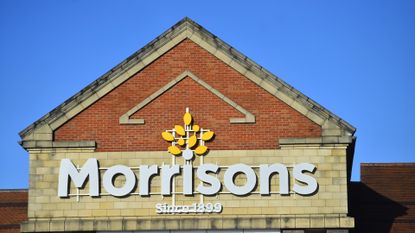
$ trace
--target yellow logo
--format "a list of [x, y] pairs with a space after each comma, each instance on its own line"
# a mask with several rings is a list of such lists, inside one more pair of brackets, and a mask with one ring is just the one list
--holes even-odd
[[198, 155], [202, 155], [206, 153], [208, 149], [204, 142], [211, 140], [214, 136], [214, 132], [208, 129], [199, 128], [201, 127], [197, 124], [193, 124], [193, 118], [189, 112], [189, 108], [186, 108], [186, 112], [183, 117], [184, 126], [179, 125], [175, 125], [173, 129], [164, 131], [162, 134], [163, 139], [169, 142], [171, 142], [171, 146], [168, 147], [168, 152], [176, 156], [183, 154], [183, 158], [186, 160], [192, 160], [194, 153]]

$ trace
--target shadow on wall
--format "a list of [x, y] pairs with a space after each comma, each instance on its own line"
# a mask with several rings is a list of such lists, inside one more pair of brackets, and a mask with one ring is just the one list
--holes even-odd
[[407, 215], [408, 208], [403, 205], [388, 198], [378, 193], [363, 183], [359, 182], [351, 182], [350, 189], [350, 215], [355, 217], [355, 229], [350, 232], [357, 233], [388, 233], [397, 232], [401, 233], [406, 232], [415, 232], [412, 229], [415, 225], [410, 223], [398, 226], [401, 221], [397, 221], [397, 219]]

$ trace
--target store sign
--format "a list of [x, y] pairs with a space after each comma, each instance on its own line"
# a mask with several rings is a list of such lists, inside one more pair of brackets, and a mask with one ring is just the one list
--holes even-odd
[[[163, 139], [171, 143], [167, 150], [172, 156], [172, 164], [138, 164], [133, 168], [122, 165], [115, 165], [106, 169], [101, 178], [100, 173], [99, 161], [94, 158], [88, 159], [81, 168], [75, 166], [70, 159], [62, 159], [60, 165], [58, 197], [69, 197], [69, 192], [68, 188], [71, 180], [76, 188], [82, 188], [89, 177], [89, 196], [96, 197], [100, 196], [100, 180], [107, 194], [117, 197], [121, 197], [131, 194], [138, 184], [138, 195], [145, 197], [152, 195], [149, 190], [151, 186], [151, 178], [155, 176], [161, 176], [161, 196], [168, 196], [178, 194], [172, 191], [175, 177], [181, 176], [183, 189], [180, 194], [187, 196], [198, 194], [206, 196], [218, 195], [223, 186], [231, 193], [237, 196], [241, 196], [249, 194], [253, 191], [259, 181], [259, 195], [270, 195], [270, 179], [272, 175], [278, 173], [279, 177], [279, 195], [290, 195], [290, 173], [286, 165], [278, 163], [270, 164], [260, 164], [258, 178], [252, 166], [240, 163], [224, 167], [216, 164], [203, 163], [203, 158], [206, 154], [208, 149], [205, 143], [214, 138], [214, 132], [210, 130], [201, 128], [193, 123], [192, 115], [187, 110], [184, 116], [184, 126], [177, 125], [172, 129], [162, 133]], [[295, 182], [293, 186], [293, 192], [302, 195], [309, 195], [315, 192], [318, 187], [317, 181], [312, 175], [316, 169], [315, 165], [308, 163], [301, 163], [293, 166], [292, 172]], [[219, 212], [223, 209], [221, 203], [195, 203], [185, 206], [171, 205], [164, 203], [160, 203], [155, 206], [157, 213], [204, 213]], [[240, 174], [244, 174], [246, 181], [243, 185], [235, 185], [235, 177]], [[113, 181], [119, 175], [124, 176], [125, 181], [121, 187], [117, 187]], [[180, 165], [175, 162], [175, 156], [183, 156], [184, 164]], [[193, 159], [195, 155], [199, 156], [200, 162], [198, 166], [193, 166]], [[221, 170], [225, 170], [223, 180], [219, 179], [217, 175]], [[195, 175], [200, 182], [194, 191]]]
[[[90, 158], [85, 163], [82, 168], [77, 169], [70, 159], [62, 159], [60, 167], [58, 196], [63, 197], [68, 197], [69, 177], [77, 188], [82, 188], [85, 182], [89, 177], [89, 196], [100, 196], [99, 187], [101, 178], [103, 181], [103, 186], [106, 191], [113, 196], [120, 197], [130, 194], [138, 183], [139, 191], [139, 195], [144, 196], [149, 196], [150, 178], [154, 175], [161, 175], [161, 194], [164, 196], [169, 196], [173, 193], [171, 189], [173, 177], [181, 175], [183, 180], [183, 195], [191, 195], [195, 194], [193, 188], [194, 174], [192, 165], [139, 165], [139, 174], [136, 175], [131, 168], [123, 165], [116, 165], [107, 169], [102, 178], [100, 177], [98, 160], [94, 158]], [[224, 175], [224, 180], [220, 181], [216, 175], [219, 171], [219, 166], [215, 164], [203, 164], [197, 168], [196, 175], [201, 182], [195, 190], [203, 195], [213, 195], [217, 194], [223, 185], [234, 195], [242, 196], [250, 193], [256, 187], [258, 180], [256, 174], [253, 168], [245, 164], [240, 163], [229, 166]], [[270, 195], [270, 176], [276, 173], [279, 173], [280, 189], [280, 195], [289, 195], [289, 173], [287, 167], [282, 164], [276, 163], [274, 164], [263, 164], [259, 166], [259, 173], [260, 195]], [[294, 165], [293, 171], [294, 179], [305, 185], [294, 184], [293, 191], [298, 194], [307, 195], [314, 193], [318, 185], [315, 178], [303, 172], [312, 173], [316, 167], [308, 162]], [[246, 176], [246, 183], [241, 186], [234, 183], [234, 177], [241, 173]], [[125, 184], [121, 187], [116, 187], [113, 182], [114, 178], [119, 175], [125, 176]]]

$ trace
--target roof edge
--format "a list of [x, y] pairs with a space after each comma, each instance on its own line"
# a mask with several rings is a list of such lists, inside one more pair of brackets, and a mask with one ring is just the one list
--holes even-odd
[[28, 189], [21, 188], [23, 189], [0, 189], [0, 193], [9, 192], [28, 192]]
[[264, 68], [202, 27], [202, 26], [185, 16], [184, 18], [168, 29], [159, 36], [151, 41], [142, 48], [134, 53], [84, 88], [73, 96], [68, 99], [48, 113], [27, 127], [18, 134], [23, 139], [31, 133], [38, 127], [54, 121], [64, 116], [69, 111], [74, 108], [82, 101], [95, 94], [110, 82], [122, 74], [128, 71], [129, 68], [139, 63], [150, 54], [157, 52], [157, 48], [172, 40], [179, 34], [185, 30], [189, 29], [191, 31], [200, 33], [203, 39], [215, 47], [219, 48], [230, 57], [255, 75], [263, 80], [267, 80], [280, 91], [307, 108], [310, 111], [322, 118], [333, 122], [342, 129], [347, 131], [351, 135], [355, 134], [356, 128], [299, 91]]
[[388, 167], [405, 166], [415, 166], [415, 162], [394, 162], [390, 163], [386, 162], [373, 162], [371, 163], [360, 163], [360, 166], [363, 167]]
[[117, 65], [102, 75], [94, 81], [82, 89], [77, 93], [69, 98], [46, 114], [19, 132], [19, 135], [22, 139], [39, 125], [44, 124], [46, 120], [53, 119], [62, 115], [62, 108], [66, 107], [71, 104], [75, 100], [81, 98], [84, 94], [89, 94], [89, 96], [98, 91], [100, 86], [107, 82], [118, 74], [127, 69], [129, 63], [134, 60], [140, 60], [140, 56], [144, 54], [158, 42], [162, 38], [172, 31], [188, 22], [193, 21], [186, 17], [185, 17], [160, 35], [155, 38], [149, 42], [143, 47], [137, 51], [132, 54]]

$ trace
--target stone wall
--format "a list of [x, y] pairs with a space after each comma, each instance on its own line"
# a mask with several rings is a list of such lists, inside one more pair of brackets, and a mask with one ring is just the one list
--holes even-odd
[[[132, 229], [140, 223], [139, 229], [210, 229], [214, 227], [222, 229], [228, 229], [241, 227], [252, 228], [299, 228], [324, 228], [353, 227], [353, 219], [348, 217], [346, 159], [346, 145], [337, 145], [284, 146], [277, 150], [212, 150], [204, 158], [204, 163], [211, 163], [225, 166], [240, 163], [244, 163], [250, 166], [257, 166], [263, 164], [281, 163], [291, 168], [295, 164], [307, 162], [317, 166], [314, 176], [318, 182], [319, 186], [318, 192], [310, 196], [303, 196], [292, 193], [286, 197], [275, 193], [265, 197], [255, 193], [259, 191], [258, 187], [249, 195], [241, 197], [226, 193], [211, 197], [204, 197], [204, 202], [219, 202], [224, 206], [221, 214], [185, 214], [165, 215], [155, 214], [155, 203], [171, 203], [172, 197], [163, 197], [157, 194], [146, 197], [132, 195], [120, 198], [104, 195], [95, 199], [89, 196], [81, 196], [78, 201], [76, 196], [61, 198], [57, 196], [59, 165], [62, 158], [70, 158], [75, 165], [82, 165], [89, 158], [98, 158], [101, 167], [108, 167], [120, 164], [132, 167], [155, 164], [171, 164], [172, 156], [166, 152], [93, 152], [93, 150], [67, 150], [63, 149], [51, 151], [45, 150], [30, 151], [30, 174], [29, 205], [28, 213], [29, 221], [24, 227], [23, 231], [76, 230], [71, 227], [77, 226], [82, 230], [87, 230], [91, 227], [96, 230], [113, 230]], [[200, 196], [188, 197], [177, 194], [176, 199], [176, 204], [187, 204], [200, 201]], [[151, 192], [158, 192], [160, 188], [159, 177], [152, 179], [152, 187]], [[271, 184], [271, 191], [279, 191], [278, 176], [273, 176]], [[180, 177], [176, 177], [176, 191], [181, 191]], [[184, 226], [181, 221], [192, 219], [190, 226]], [[294, 181], [290, 168], [290, 180], [291, 192]], [[238, 176], [236, 183], [244, 183], [243, 177]], [[88, 193], [88, 184], [79, 193]], [[183, 164], [182, 158], [177, 158], [177, 164]], [[73, 183], [71, 189], [71, 194], [76, 194]], [[200, 158], [196, 158], [193, 166], [197, 166]], [[122, 184], [122, 179], [117, 179], [116, 183]], [[71, 226], [71, 222], [83, 223]], [[101, 187], [101, 193], [107, 192]], [[224, 174], [221, 170], [219, 177]], [[195, 185], [199, 184], [196, 178]], [[224, 192], [228, 191], [223, 187]]]

